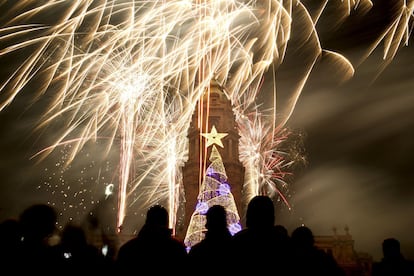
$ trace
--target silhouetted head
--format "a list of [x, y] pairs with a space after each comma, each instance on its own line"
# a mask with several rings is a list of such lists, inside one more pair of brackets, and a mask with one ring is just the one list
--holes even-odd
[[397, 239], [393, 238], [388, 238], [383, 241], [382, 246], [383, 254], [385, 258], [390, 258], [400, 257], [400, 243]]
[[314, 237], [312, 232], [309, 227], [303, 226], [299, 226], [301, 227], [298, 227], [292, 232], [291, 237], [292, 243], [297, 246], [302, 247], [310, 247], [314, 245]]
[[27, 238], [28, 237], [34, 239], [43, 239], [53, 234], [55, 230], [57, 219], [57, 214], [54, 208], [48, 205], [44, 204], [36, 204], [31, 206], [24, 210], [20, 217], [20, 221], [22, 228], [24, 237]]
[[289, 237], [288, 230], [282, 225], [275, 225], [274, 230], [275, 228], [276, 233], [281, 237], [285, 237], [287, 238]]
[[206, 228], [209, 230], [219, 230], [227, 228], [227, 224], [226, 211], [224, 207], [220, 205], [212, 205], [208, 210], [206, 216]]
[[86, 235], [84, 231], [80, 226], [72, 224], [67, 224], [69, 225], [66, 225], [62, 232], [61, 239], [62, 244], [68, 245], [72, 247], [76, 247], [83, 246], [88, 243], [87, 242]]
[[249, 203], [247, 208], [246, 217], [246, 226], [249, 228], [256, 228], [271, 227], [274, 225], [275, 217], [273, 201], [267, 196], [260, 195], [252, 198]]
[[148, 225], [153, 226], [157, 226], [168, 227], [169, 220], [168, 216], [168, 212], [165, 208], [160, 205], [154, 205], [147, 211], [146, 220], [145, 224]]

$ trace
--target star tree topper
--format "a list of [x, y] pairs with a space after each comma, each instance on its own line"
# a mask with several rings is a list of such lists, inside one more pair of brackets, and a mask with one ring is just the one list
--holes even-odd
[[206, 147], [208, 147], [214, 144], [216, 144], [221, 147], [223, 148], [224, 147], [222, 143], [221, 139], [228, 135], [227, 133], [218, 133], [214, 125], [213, 125], [210, 133], [201, 133], [201, 135], [207, 139], [207, 142]]

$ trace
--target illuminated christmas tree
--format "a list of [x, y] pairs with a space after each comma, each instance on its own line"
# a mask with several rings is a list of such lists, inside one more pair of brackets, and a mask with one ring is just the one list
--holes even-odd
[[[226, 208], [227, 214], [228, 227], [231, 234], [233, 234], [241, 230], [240, 218], [237, 209], [231, 190], [231, 186], [227, 181], [227, 177], [222, 159], [214, 144], [209, 159], [211, 163], [206, 170], [197, 200], [196, 209], [192, 215], [184, 242], [188, 250], [203, 239], [207, 230], [205, 227], [206, 221], [206, 214], [209, 208], [214, 205], [221, 205]], [[212, 139], [216, 139], [217, 134], [214, 126], [211, 134], [216, 134]], [[206, 144], [209, 145], [216, 143], [220, 145], [222, 144], [212, 140]], [[209, 140], [208, 134], [204, 134]]]

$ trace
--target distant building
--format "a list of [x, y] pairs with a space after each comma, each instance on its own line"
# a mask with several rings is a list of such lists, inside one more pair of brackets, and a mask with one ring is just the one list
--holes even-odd
[[336, 228], [333, 229], [333, 235], [329, 235], [321, 236], [315, 235], [315, 245], [319, 248], [332, 255], [340, 266], [343, 268], [347, 276], [370, 276], [373, 259], [369, 254], [360, 252], [356, 252], [354, 248], [354, 241], [352, 237], [349, 232], [349, 228], [345, 227], [345, 234], [338, 234]]
[[222, 87], [212, 79], [208, 92], [203, 95], [198, 103], [191, 120], [188, 132], [189, 148], [188, 159], [182, 169], [185, 198], [181, 203], [184, 211], [179, 214], [179, 222], [176, 227], [176, 233], [179, 238], [184, 239], [190, 222], [191, 216], [196, 208], [197, 200], [203, 180], [205, 170], [210, 164], [209, 158], [212, 148], [207, 146], [205, 140], [199, 134], [210, 132], [213, 126], [217, 127], [217, 131], [226, 134], [222, 141], [224, 147], [218, 147], [219, 152], [231, 187], [231, 192], [235, 201], [238, 214], [243, 214], [245, 205], [243, 195], [243, 191], [245, 169], [239, 158], [239, 141], [240, 137], [231, 103]]

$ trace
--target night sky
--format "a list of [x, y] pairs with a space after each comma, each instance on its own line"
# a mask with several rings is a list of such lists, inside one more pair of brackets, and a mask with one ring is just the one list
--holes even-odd
[[[380, 43], [367, 59], [363, 58], [372, 44], [395, 18], [396, 12], [402, 1], [373, 1], [374, 7], [365, 14], [353, 11], [340, 25], [332, 24], [331, 8], [328, 4], [326, 16], [321, 17], [317, 25], [322, 48], [337, 52], [345, 56], [354, 65], [355, 73], [351, 79], [342, 79], [341, 67], [323, 58], [318, 61], [308, 80], [286, 125], [296, 135], [300, 135], [306, 162], [298, 165], [290, 186], [291, 211], [284, 209], [277, 212], [277, 222], [286, 225], [290, 231], [302, 223], [308, 225], [316, 235], [331, 235], [334, 226], [339, 234], [344, 234], [346, 225], [355, 240], [355, 250], [370, 253], [377, 260], [381, 258], [381, 243], [384, 238], [394, 237], [400, 240], [403, 254], [414, 260], [414, 185], [414, 65], [414, 49], [412, 45], [400, 47], [395, 57], [387, 64], [382, 58], [384, 42]], [[110, 212], [115, 209], [106, 200], [101, 190], [94, 190], [88, 183], [112, 184], [113, 171], [117, 169], [117, 153], [110, 153], [109, 157], [104, 157], [99, 144], [81, 151], [79, 160], [75, 161], [69, 169], [62, 166], [67, 154], [63, 148], [42, 161], [31, 156], [52, 142], [63, 126], [57, 122], [39, 130], [34, 129], [50, 101], [50, 95], [34, 98], [30, 86], [21, 92], [12, 103], [0, 113], [0, 219], [15, 217], [27, 206], [36, 202], [65, 202], [64, 207], [70, 209], [74, 216], [84, 213], [88, 205], [72, 207], [80, 201], [94, 201], [97, 212]], [[297, 80], [295, 76], [307, 54], [295, 45], [300, 35], [300, 25], [294, 20], [294, 31], [287, 51], [286, 60], [278, 69], [277, 80], [280, 99], [277, 106], [283, 114], [290, 89]], [[2, 79], [9, 74], [8, 65], [18, 63], [20, 57], [0, 56]], [[142, 216], [142, 210], [136, 210], [137, 224]], [[48, 185], [59, 182], [59, 188], [53, 188]], [[69, 187], [65, 194], [61, 192], [62, 187]], [[266, 92], [262, 100], [266, 104]], [[1, 5], [10, 6], [10, 2]], [[412, 35], [409, 42], [413, 43]]]
[[344, 227], [348, 226], [355, 241], [356, 250], [370, 253], [378, 260], [381, 256], [381, 243], [384, 238], [394, 237], [400, 240], [403, 253], [408, 257], [414, 258], [413, 220], [414, 204], [414, 171], [412, 167], [414, 163], [414, 93], [414, 50], [412, 46], [400, 48], [396, 56], [387, 67], [383, 67], [383, 43], [364, 62], [360, 61], [366, 47], [387, 23], [398, 1], [374, 1], [374, 9], [362, 18], [355, 16], [356, 22], [347, 22], [332, 36], [322, 42], [328, 49], [336, 50], [346, 56], [355, 66], [355, 76], [344, 82], [336, 82], [335, 72], [329, 63], [321, 62], [319, 70], [312, 76], [300, 98], [288, 125], [303, 132], [307, 161], [307, 166], [295, 182], [293, 188], [296, 192], [292, 200], [295, 206], [293, 211], [294, 215], [281, 218], [287, 224], [295, 225], [297, 220], [301, 220], [319, 234], [332, 234], [332, 227], [336, 227], [339, 233], [345, 234]]

